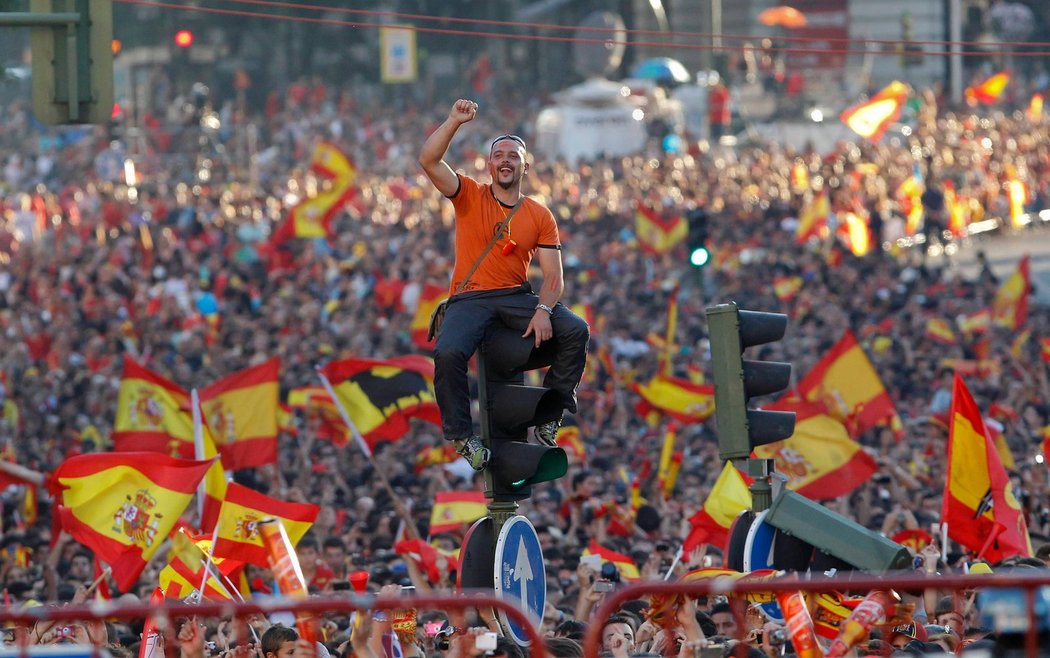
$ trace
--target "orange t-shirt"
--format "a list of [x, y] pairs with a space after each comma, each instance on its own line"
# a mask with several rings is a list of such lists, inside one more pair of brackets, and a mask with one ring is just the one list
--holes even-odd
[[[492, 248], [473, 274], [462, 292], [500, 289], [518, 286], [527, 281], [527, 270], [538, 247], [561, 249], [558, 228], [552, 213], [539, 203], [525, 196], [520, 208], [511, 220], [509, 228]], [[456, 260], [449, 292], [454, 293], [492, 237], [493, 233], [509, 214], [511, 208], [500, 203], [494, 196], [489, 185], [483, 185], [468, 176], [459, 175], [459, 191], [450, 198], [456, 211], [456, 231], [455, 236]], [[516, 243], [512, 253], [504, 256], [503, 251], [509, 239]]]

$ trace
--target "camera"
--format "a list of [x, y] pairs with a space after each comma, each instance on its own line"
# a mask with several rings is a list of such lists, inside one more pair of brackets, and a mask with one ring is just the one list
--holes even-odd
[[778, 628], [770, 632], [768, 638], [768, 643], [772, 646], [781, 646], [786, 644], [789, 640], [789, 638], [787, 630], [783, 628]]
[[604, 579], [600, 579], [594, 583], [592, 588], [594, 592], [609, 592], [613, 590], [615, 586], [613, 582]]
[[437, 651], [448, 651], [450, 647], [450, 642], [451, 638], [455, 632], [455, 627], [451, 626], [445, 626], [437, 631], [434, 636], [434, 646]]
[[214, 654], [218, 652], [218, 648], [216, 643], [212, 641], [208, 641], [205, 645], [206, 648], [209, 653]]
[[475, 648], [484, 651], [494, 651], [497, 647], [497, 634], [494, 632], [486, 632], [476, 636], [475, 643]]
[[600, 578], [611, 582], [612, 583], [618, 583], [620, 580], [620, 575], [618, 570], [613, 562], [603, 562], [600, 572]]

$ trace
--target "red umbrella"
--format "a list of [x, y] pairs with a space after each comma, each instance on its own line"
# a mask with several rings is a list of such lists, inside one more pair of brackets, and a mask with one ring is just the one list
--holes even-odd
[[787, 28], [798, 28], [806, 25], [806, 18], [804, 14], [791, 6], [781, 5], [764, 10], [759, 14], [758, 19], [762, 24], [769, 26], [781, 26]]

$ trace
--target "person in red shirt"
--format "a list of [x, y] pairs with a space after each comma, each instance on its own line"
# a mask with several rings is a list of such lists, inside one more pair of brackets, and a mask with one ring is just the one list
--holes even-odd
[[[451, 295], [434, 350], [436, 400], [441, 413], [444, 435], [477, 471], [486, 467], [490, 453], [473, 431], [467, 373], [467, 363], [491, 326], [499, 321], [533, 339], [537, 348], [545, 341], [555, 342], [555, 357], [543, 383], [560, 394], [563, 408], [576, 413], [576, 390], [584, 370], [589, 332], [588, 324], [559, 302], [564, 288], [560, 241], [557, 223], [549, 209], [521, 193], [522, 181], [529, 169], [525, 141], [516, 135], [502, 135], [491, 141], [487, 164], [492, 184], [481, 184], [468, 176], [456, 173], [444, 158], [457, 130], [476, 116], [478, 104], [461, 98], [454, 103], [447, 118], [425, 141], [418, 160], [434, 186], [453, 203], [455, 210], [455, 263], [450, 286]], [[549, 445], [555, 445], [560, 419], [537, 427], [537, 439]], [[536, 295], [526, 275], [534, 256], [538, 261], [544, 282]], [[470, 272], [495, 233], [509, 216], [510, 222], [474, 271]]]
[[325, 590], [335, 577], [334, 573], [320, 558], [319, 545], [315, 537], [308, 534], [302, 537], [296, 547], [296, 551], [304, 579], [310, 589]]

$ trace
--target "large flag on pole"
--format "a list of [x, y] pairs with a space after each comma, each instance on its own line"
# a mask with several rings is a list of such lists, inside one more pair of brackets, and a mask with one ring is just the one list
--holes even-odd
[[1016, 330], [1023, 326], [1027, 318], [1029, 301], [1030, 285], [1030, 256], [1026, 253], [1018, 262], [1018, 266], [1014, 273], [1001, 284], [992, 303], [992, 321], [998, 326]]
[[1005, 71], [1001, 71], [984, 80], [980, 83], [975, 85], [966, 87], [964, 91], [965, 98], [970, 102], [975, 104], [978, 101], [985, 104], [993, 104], [999, 100], [1010, 81], [1010, 74]]
[[331, 383], [333, 395], [348, 415], [350, 421], [367, 443], [373, 443], [380, 440], [396, 440], [408, 431], [410, 418], [416, 418], [440, 426], [440, 417], [433, 391], [433, 360], [417, 355], [408, 355], [388, 360], [346, 359], [330, 362], [318, 371]]
[[440, 533], [458, 529], [464, 525], [472, 523], [487, 514], [486, 499], [483, 493], [479, 491], [442, 491], [436, 493], [430, 519], [429, 534], [433, 536]]
[[238, 371], [217, 381], [200, 391], [200, 402], [204, 421], [214, 439], [225, 468], [231, 470], [256, 467], [277, 461], [277, 411], [279, 403], [278, 377], [280, 364], [279, 359], [273, 358], [259, 365]]
[[797, 384], [797, 391], [807, 401], [823, 403], [833, 416], [842, 420], [852, 436], [856, 436], [870, 428], [882, 424], [892, 424], [898, 417], [894, 404], [872, 364], [851, 331], [847, 329], [842, 337]]
[[228, 483], [226, 498], [221, 508], [213, 551], [214, 556], [234, 559], [262, 566], [268, 566], [267, 552], [257, 528], [259, 522], [273, 518], [280, 519], [292, 544], [296, 544], [312, 525], [320, 509], [317, 505], [281, 501], [236, 483]]
[[1032, 548], [1021, 506], [1012, 489], [1012, 485], [996, 449], [986, 430], [980, 411], [961, 377], [957, 373], [954, 381], [949, 440], [947, 477], [941, 519], [948, 524], [948, 536], [994, 563], [1011, 556], [1032, 556]]
[[796, 425], [793, 435], [785, 440], [756, 447], [753, 452], [758, 459], [775, 459], [776, 471], [788, 477], [786, 487], [814, 500], [832, 499], [847, 494], [868, 480], [878, 469], [877, 463], [860, 445], [851, 439], [843, 423], [829, 414], [823, 404], [802, 402], [798, 403], [780, 402], [764, 408], [796, 412]]
[[187, 506], [211, 463], [206, 461], [181, 460], [150, 452], [88, 453], [67, 459], [54, 471], [53, 480], [62, 527], [78, 541], [92, 549], [98, 557], [112, 568], [113, 576], [121, 590], [129, 591], [146, 565], [156, 552]]
[[701, 422], [714, 414], [714, 386], [706, 384], [695, 384], [686, 379], [671, 377], [658, 373], [645, 384], [632, 384], [632, 388], [641, 398], [634, 409], [643, 417], [654, 412], [662, 413], [683, 423]]
[[125, 354], [123, 372], [118, 394], [117, 409], [112, 437], [115, 451], [151, 451], [184, 458], [192, 459], [194, 455], [193, 426], [189, 411], [189, 393], [169, 380], [151, 371]]

